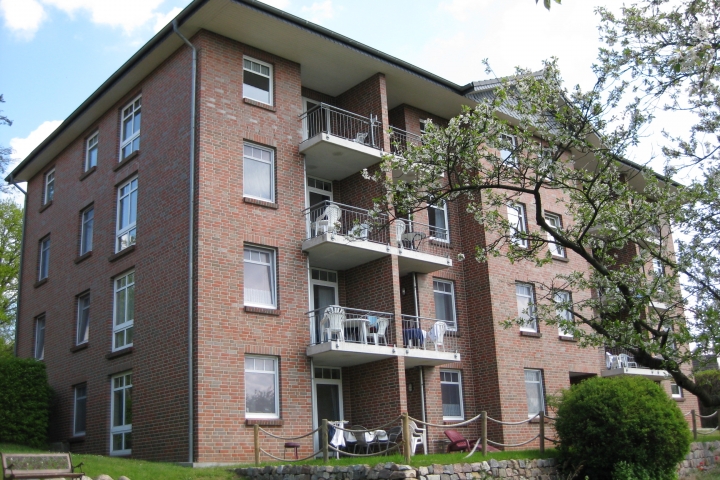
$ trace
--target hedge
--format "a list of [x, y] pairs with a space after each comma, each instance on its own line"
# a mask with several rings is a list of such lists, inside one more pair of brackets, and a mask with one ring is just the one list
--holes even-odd
[[14, 443], [34, 447], [45, 447], [47, 440], [51, 391], [48, 382], [44, 363], [32, 359], [0, 358], [0, 442]]

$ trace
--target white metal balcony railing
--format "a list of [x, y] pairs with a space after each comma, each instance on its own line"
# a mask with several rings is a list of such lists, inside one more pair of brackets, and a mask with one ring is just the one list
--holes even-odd
[[395, 219], [396, 236], [399, 242], [398, 247], [432, 255], [447, 257], [450, 253], [449, 235], [447, 229], [405, 219]]
[[407, 149], [408, 145], [421, 145], [422, 141], [422, 136], [408, 132], [391, 125], [390, 131], [391, 152], [396, 155], [402, 155]]
[[310, 322], [312, 345], [328, 342], [339, 341], [360, 344], [391, 346], [395, 345], [394, 332], [394, 313], [382, 312], [336, 306], [330, 306], [308, 312]]
[[407, 315], [402, 315], [403, 348], [414, 348], [426, 350], [433, 350], [445, 352], [458, 352], [458, 344], [456, 324], [452, 322], [431, 318]]
[[371, 115], [367, 117], [324, 103], [320, 103], [301, 115], [304, 141], [322, 133], [337, 137], [380, 150], [383, 148], [383, 131], [382, 122], [378, 121], [377, 116]]

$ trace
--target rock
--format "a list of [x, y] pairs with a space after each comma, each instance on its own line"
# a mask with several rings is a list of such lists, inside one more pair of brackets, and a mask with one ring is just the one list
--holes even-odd
[[497, 469], [500, 465], [498, 461], [494, 459], [491, 459], [489, 463], [490, 467], [494, 469]]
[[95, 478], [97, 479], [94, 480], [113, 480], [111, 476], [104, 474], [102, 474]]
[[130, 480], [129, 478], [123, 475], [123, 476], [118, 477], [118, 480]]
[[92, 478], [86, 475], [83, 475], [81, 478], [81, 480], [92, 480]]
[[419, 467], [418, 470], [418, 472], [420, 476], [427, 476], [429, 472], [427, 467]]

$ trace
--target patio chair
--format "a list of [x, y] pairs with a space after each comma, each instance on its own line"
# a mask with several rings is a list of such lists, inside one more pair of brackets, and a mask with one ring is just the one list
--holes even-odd
[[346, 430], [344, 430], [344, 436], [346, 445], [345, 450], [349, 452], [350, 452], [350, 448], [352, 447], [354, 453], [355, 447], [357, 443], [357, 440], [353, 432]]
[[314, 232], [314, 235], [317, 236], [322, 233], [336, 233], [339, 229], [340, 219], [342, 215], [342, 211], [338, 205], [330, 204], [325, 209], [322, 215], [321, 215], [312, 223], [311, 227]]
[[444, 336], [447, 329], [447, 324], [443, 321], [437, 321], [431, 328], [428, 332], [426, 341], [433, 343], [436, 351], [438, 350], [438, 346], [444, 347]]
[[396, 235], [397, 240], [398, 248], [402, 248], [403, 246], [402, 239], [403, 235], [405, 232], [407, 227], [406, 223], [402, 220], [400, 219], [396, 219], [395, 221]]
[[634, 357], [631, 356], [626, 354], [619, 354], [618, 357], [618, 361], [621, 367], [633, 368], [637, 368], [638, 366], [636, 362], [634, 361]]
[[354, 453], [357, 453], [357, 449], [360, 448], [360, 449], [365, 448], [365, 453], [369, 454], [372, 448], [376, 443], [376, 437], [374, 433], [369, 431], [363, 426], [356, 425], [351, 428], [351, 430], [358, 431], [362, 431], [355, 434], [355, 436], [357, 443], [355, 444]]
[[364, 144], [366, 143], [366, 138], [368, 137], [368, 133], [366, 132], [356, 133], [356, 138], [353, 140], [357, 143]]
[[386, 332], [390, 322], [388, 318], [381, 317], [377, 319], [376, 325], [377, 331], [368, 334], [368, 338], [373, 340], [375, 345], [379, 345], [380, 338], [387, 346], [388, 344], [386, 337]]
[[465, 451], [469, 452], [475, 445], [469, 441], [461, 434], [455, 430], [445, 430], [444, 433], [447, 436], [451, 443], [447, 446], [447, 453], [454, 451]]
[[618, 356], [612, 354], [608, 352], [606, 352], [606, 365], [608, 370], [615, 368], [619, 368], [621, 367]]
[[388, 440], [385, 451], [387, 456], [389, 450], [401, 443], [397, 440], [402, 436], [402, 426], [397, 426], [393, 427], [387, 431], [387, 436]]
[[409, 428], [411, 437], [410, 441], [411, 445], [411, 454], [415, 455], [417, 446], [421, 444], [423, 447], [423, 453], [427, 455], [426, 438], [426, 429], [418, 427], [414, 421], [409, 421]]
[[325, 313], [321, 323], [321, 328], [324, 328], [324, 338], [328, 341], [332, 341], [332, 334], [335, 333], [339, 342], [344, 342], [344, 325], [346, 317], [344, 308], [337, 306], [329, 306], [325, 309]]

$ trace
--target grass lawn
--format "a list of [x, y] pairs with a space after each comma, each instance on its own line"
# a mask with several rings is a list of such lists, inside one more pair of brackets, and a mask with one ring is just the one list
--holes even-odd
[[[193, 480], [197, 479], [214, 480], [223, 480], [238, 479], [228, 467], [194, 468], [181, 467], [171, 463], [153, 462], [93, 455], [72, 454], [74, 464], [84, 463], [83, 469], [88, 476], [94, 478], [101, 474], [106, 474], [116, 479], [123, 474], [132, 480], [154, 480], [160, 478], [167, 480]], [[415, 466], [428, 466], [434, 464], [469, 463], [485, 461], [493, 458], [497, 460], [549, 458], [556, 456], [556, 451], [548, 448], [542, 456], [538, 450], [529, 450], [505, 452], [493, 452], [483, 457], [481, 453], [476, 453], [468, 459], [464, 459], [465, 453], [421, 455], [413, 456], [411, 464]], [[372, 465], [389, 462], [404, 464], [404, 457], [400, 455], [392, 455], [358, 459], [347, 457], [339, 459], [331, 459], [328, 465], [343, 466], [365, 463]], [[0, 443], [0, 452], [9, 453], [42, 453], [44, 451], [16, 445]], [[309, 465], [323, 465], [322, 460], [302, 462]], [[261, 465], [280, 465], [284, 462], [265, 462]]]

